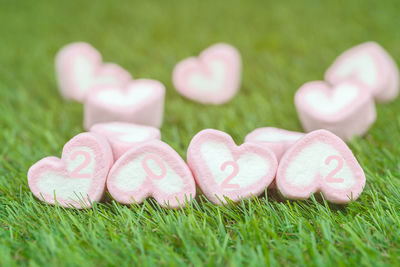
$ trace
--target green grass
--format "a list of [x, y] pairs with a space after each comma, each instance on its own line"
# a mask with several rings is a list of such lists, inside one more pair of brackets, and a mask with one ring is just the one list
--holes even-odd
[[[93, 209], [80, 211], [50, 206], [36, 200], [29, 190], [26, 179], [27, 170], [34, 162], [48, 155], [60, 155], [62, 147], [70, 138], [82, 131], [82, 108], [80, 104], [62, 101], [57, 90], [53, 65], [54, 55], [61, 46], [74, 41], [87, 41], [100, 50], [106, 60], [120, 64], [138, 78], [155, 78], [167, 86], [165, 120], [162, 130], [163, 139], [185, 157], [189, 140], [202, 128], [216, 128], [230, 133], [239, 144], [246, 134], [257, 127], [274, 126], [294, 130], [302, 130], [293, 105], [293, 93], [305, 82], [322, 78], [324, 71], [338, 54], [349, 47], [368, 40], [378, 41], [399, 61], [400, 54], [399, 1], [379, 1], [351, 0], [330, 1], [322, 5], [320, 1], [134, 1], [34, 1], [0, 0], [0, 265], [61, 266], [133, 266], [176, 265], [187, 266], [215, 265], [226, 266], [298, 265], [326, 266], [363, 265], [369, 266], [398, 265], [400, 261], [400, 99], [388, 104], [377, 105], [378, 119], [366, 137], [353, 140], [349, 144], [366, 173], [367, 185], [359, 200], [346, 206], [337, 206], [314, 199], [292, 202], [281, 199], [274, 191], [254, 200], [224, 207], [212, 205], [203, 199], [198, 199], [189, 207], [179, 210], [166, 210], [151, 202], [136, 206], [126, 206], [110, 201], [96, 205]], [[220, 41], [231, 43], [241, 51], [244, 65], [243, 81], [240, 93], [229, 103], [223, 106], [205, 106], [186, 100], [177, 94], [171, 83], [171, 72], [176, 62], [186, 57], [198, 54], [203, 48]]]

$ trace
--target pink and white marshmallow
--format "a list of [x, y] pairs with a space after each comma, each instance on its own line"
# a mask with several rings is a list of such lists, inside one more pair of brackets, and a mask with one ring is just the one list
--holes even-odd
[[101, 200], [105, 191], [107, 175], [113, 163], [113, 158], [111, 149], [106, 139], [97, 134], [91, 133], [81, 133], [73, 138], [64, 146], [61, 159], [54, 157], [47, 157], [34, 164], [29, 170], [27, 176], [29, 186], [32, 192], [37, 198], [50, 204], [58, 203], [65, 207], [90, 208], [93, 202]]
[[93, 125], [90, 129], [90, 132], [94, 132], [103, 136], [107, 139], [111, 146], [115, 161], [119, 158], [130, 149], [140, 143], [152, 140], [161, 140], [161, 134], [159, 129], [154, 127], [135, 124], [119, 122], [110, 122], [108, 123], [101, 123]]
[[161, 206], [166, 207], [176, 208], [184, 206], [189, 201], [195, 197], [196, 190], [195, 181], [189, 168], [180, 156], [168, 145], [161, 141], [155, 140], [140, 144], [134, 147], [117, 160], [110, 172], [107, 182], [107, 188], [113, 198], [118, 202], [125, 204], [134, 204], [143, 202], [147, 197], [153, 197]]
[[83, 102], [90, 88], [101, 84], [106, 85], [125, 86], [132, 78], [128, 72], [118, 65], [113, 63], [103, 63], [101, 55], [97, 50], [87, 43], [79, 42], [66, 45], [56, 54], [55, 65], [58, 85], [62, 96], [67, 99], [71, 99], [79, 102]]
[[271, 127], [264, 127], [262, 128], [258, 128], [251, 132], [245, 138], [245, 142], [250, 142], [259, 143], [264, 145], [271, 149], [275, 154], [276, 158], [279, 160], [290, 146], [294, 144], [298, 140], [304, 136], [304, 133], [297, 132]]
[[296, 93], [295, 98], [295, 103], [298, 114], [304, 130], [308, 132], [319, 129], [324, 129], [329, 130], [343, 139], [348, 140], [355, 136], [360, 136], [364, 135], [376, 120], [376, 113], [374, 100], [372, 96], [362, 83], [354, 80], [349, 80], [339, 83], [332, 87], [326, 83], [321, 81], [315, 81], [307, 83], [300, 88]]
[[283, 195], [289, 199], [308, 199], [313, 193], [321, 192], [324, 198], [328, 201], [339, 204], [345, 204], [357, 199], [362, 192], [366, 181], [365, 175], [363, 170], [351, 151], [347, 146], [340, 138], [328, 131], [324, 130], [317, 130], [306, 135], [290, 148], [288, 150], [281, 159], [278, 169], [276, 179], [277, 188]]
[[217, 105], [226, 103], [233, 98], [240, 88], [241, 78], [241, 56], [237, 49], [230, 45], [222, 43], [218, 43], [204, 50], [198, 58], [192, 57], [185, 59], [177, 64], [173, 72], [173, 82], [177, 91], [185, 97], [203, 104], [213, 104]]
[[84, 109], [84, 125], [85, 129], [90, 129], [94, 124], [106, 122], [118, 121], [130, 123], [147, 125], [159, 128], [162, 124], [163, 118], [165, 91], [165, 86], [156, 80], [144, 79], [138, 79], [130, 82], [126, 87], [108, 86], [100, 86], [93, 88], [85, 100]]
[[277, 160], [273, 152], [267, 148], [251, 143], [245, 143], [238, 147], [229, 135], [220, 131], [210, 129], [206, 129], [195, 135], [190, 144], [187, 153], [187, 161], [197, 183], [203, 193], [212, 203], [219, 204], [226, 203], [225, 196], [234, 202], [262, 194], [274, 179], [278, 164]]
[[377, 101], [385, 102], [395, 99], [399, 92], [399, 71], [395, 62], [385, 49], [375, 42], [367, 42], [356, 46], [346, 51], [339, 56], [329, 68], [326, 72], [325, 77], [326, 81], [334, 85], [350, 78], [352, 79], [356, 79], [366, 85], [365, 89], [370, 91]]

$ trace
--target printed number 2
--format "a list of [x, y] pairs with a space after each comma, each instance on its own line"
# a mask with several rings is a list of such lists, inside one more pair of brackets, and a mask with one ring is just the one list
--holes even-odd
[[75, 160], [78, 156], [78, 155], [82, 155], [85, 158], [83, 162], [74, 169], [71, 173], [71, 177], [74, 178], [91, 178], [91, 174], [85, 173], [81, 173], [81, 171], [89, 165], [91, 161], [91, 156], [89, 152], [85, 151], [75, 151], [71, 156], [71, 160]]
[[[164, 178], [167, 172], [166, 168], [162, 161], [161, 162], [160, 158], [154, 155], [149, 154], [144, 157], [142, 161], [142, 166], [145, 171], [149, 177], [155, 180], [160, 180]], [[158, 165], [161, 170], [161, 174], [159, 175], [155, 174], [149, 167], [147, 163], [148, 160], [152, 160]]]
[[229, 184], [230, 181], [235, 177], [236, 177], [239, 172], [239, 168], [238, 164], [234, 161], [225, 161], [221, 166], [221, 170], [224, 171], [228, 165], [233, 167], [233, 170], [231, 174], [222, 181], [221, 187], [225, 189], [239, 189], [241, 185], [237, 184]]
[[337, 165], [326, 177], [326, 182], [331, 183], [343, 183], [344, 181], [344, 179], [340, 178], [335, 178], [334, 176], [342, 169], [344, 164], [343, 160], [340, 156], [334, 155], [332, 155], [327, 158], [326, 157], [325, 163], [326, 165], [330, 165], [330, 162], [333, 160], [337, 161]]

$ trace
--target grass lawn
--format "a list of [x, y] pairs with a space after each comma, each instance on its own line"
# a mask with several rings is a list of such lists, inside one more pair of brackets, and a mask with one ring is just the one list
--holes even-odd
[[[105, 59], [122, 65], [136, 78], [155, 78], [167, 86], [166, 108], [162, 133], [163, 139], [185, 157], [189, 141], [200, 129], [213, 128], [229, 132], [239, 144], [246, 134], [257, 127], [272, 126], [301, 131], [301, 127], [293, 103], [294, 92], [306, 81], [322, 79], [325, 70], [339, 53], [352, 46], [368, 40], [380, 42], [400, 64], [400, 4], [398, 0], [388, 1], [344, 0], [330, 1], [323, 5], [320, 1], [217, 1], [213, 0], [193, 1], [42, 1], [0, 0], [0, 265], [61, 266], [158, 266], [212, 266], [261, 266], [265, 265], [360, 266], [400, 265], [400, 99], [388, 104], [377, 104], [378, 120], [366, 136], [348, 143], [368, 176], [366, 187], [358, 201], [345, 206], [332, 205], [320, 200], [287, 201], [272, 191], [257, 199], [223, 207], [215, 206], [200, 198], [183, 210], [166, 210], [150, 201], [138, 206], [124, 206], [112, 201], [98, 204], [91, 210], [68, 210], [47, 205], [35, 199], [28, 188], [26, 174], [29, 167], [38, 160], [49, 155], [60, 156], [62, 146], [72, 137], [82, 131], [82, 104], [62, 101], [56, 86], [53, 61], [58, 49], [71, 41], [87, 41], [101, 51]], [[179, 60], [198, 53], [207, 46], [220, 41], [229, 42], [240, 50], [243, 60], [243, 81], [240, 93], [228, 104], [221, 106], [205, 106], [186, 100], [175, 91], [171, 82], [172, 69]]]

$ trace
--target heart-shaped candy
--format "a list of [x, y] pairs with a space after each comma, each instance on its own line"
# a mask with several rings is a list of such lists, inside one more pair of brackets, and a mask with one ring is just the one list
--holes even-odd
[[200, 132], [193, 138], [189, 146], [187, 154], [187, 161], [198, 185], [207, 198], [212, 202], [217, 204], [226, 203], [225, 196], [235, 202], [253, 196], [257, 196], [264, 192], [266, 187], [272, 182], [275, 176], [277, 167], [277, 160], [273, 152], [267, 148], [251, 143], [245, 143], [238, 147], [229, 135], [223, 132], [211, 129], [207, 129]]
[[328, 69], [325, 75], [325, 80], [332, 84], [336, 84], [350, 78], [358, 80], [365, 84], [367, 89], [373, 94], [376, 100], [384, 102], [385, 101], [389, 101], [397, 97], [399, 90], [399, 71], [397, 65], [388, 53], [378, 44], [374, 42], [366, 42], [350, 49], [341, 54]]
[[61, 205], [65, 207], [85, 208], [90, 207], [93, 201], [100, 201], [104, 193], [107, 176], [113, 162], [113, 158], [111, 149], [107, 141], [102, 136], [92, 133], [81, 133], [73, 138], [64, 146], [61, 159], [54, 157], [47, 157], [34, 164], [28, 171], [28, 183], [31, 190], [34, 195], [41, 200], [54, 205], [56, 200]]
[[338, 204], [350, 202], [352, 200], [356, 200], [363, 190], [366, 178], [364, 173], [358, 162], [348, 147], [340, 138], [326, 130], [317, 130], [306, 135], [292, 146], [288, 150], [281, 159], [278, 169], [276, 179], [277, 188], [284, 196], [290, 199], [308, 199], [312, 193], [321, 192], [326, 200]]
[[113, 151], [114, 159], [115, 161], [122, 156], [126, 152], [133, 147], [139, 143], [145, 142], [151, 140], [157, 139], [160, 140], [161, 136], [160, 130], [154, 127], [135, 124], [119, 122], [112, 122], [108, 123], [101, 123], [93, 125], [90, 129], [90, 132], [98, 133], [106, 138], [110, 144]]
[[113, 198], [117, 201], [124, 204], [141, 203], [145, 199], [152, 196], [162, 206], [175, 208], [184, 206], [186, 202], [195, 197], [196, 189], [195, 183], [192, 174], [183, 159], [167, 144], [157, 140], [139, 144], [131, 149], [116, 161], [110, 172], [107, 182], [107, 188]]
[[309, 82], [304, 85], [296, 92], [295, 99], [295, 103], [298, 114], [303, 127], [307, 132], [319, 129], [325, 129], [334, 133], [343, 139], [347, 140], [356, 135], [362, 135], [366, 133], [376, 119], [375, 103], [371, 95], [360, 82], [353, 80], [350, 80], [339, 83], [335, 87], [330, 87], [327, 83], [320, 81]]
[[113, 63], [103, 63], [101, 55], [95, 48], [86, 43], [72, 43], [62, 48], [57, 54], [55, 63], [57, 78], [60, 91], [63, 97], [67, 99], [72, 99], [76, 101], [83, 102], [90, 88], [100, 84], [122, 86], [128, 83], [132, 78], [130, 74], [121, 67]]
[[117, 121], [148, 125], [153, 126], [158, 128], [162, 125], [165, 93], [165, 87], [159, 82], [155, 80], [143, 79], [138, 79], [130, 82], [126, 87], [104, 86], [100, 86], [92, 89], [85, 101], [84, 110], [84, 128], [89, 130], [91, 126], [97, 123]]
[[220, 43], [212, 46], [203, 51], [198, 58], [191, 57], [180, 62], [176, 66], [173, 72], [173, 83], [178, 92], [189, 99], [205, 104], [222, 104], [228, 102], [238, 91], [240, 87], [241, 77], [241, 58], [237, 49], [227, 44]]
[[282, 129], [271, 127], [264, 127], [256, 129], [250, 133], [245, 137], [245, 142], [252, 142], [265, 144], [268, 147], [274, 152], [278, 160], [280, 159], [287, 149], [303, 136], [305, 135], [299, 132], [289, 131]]

